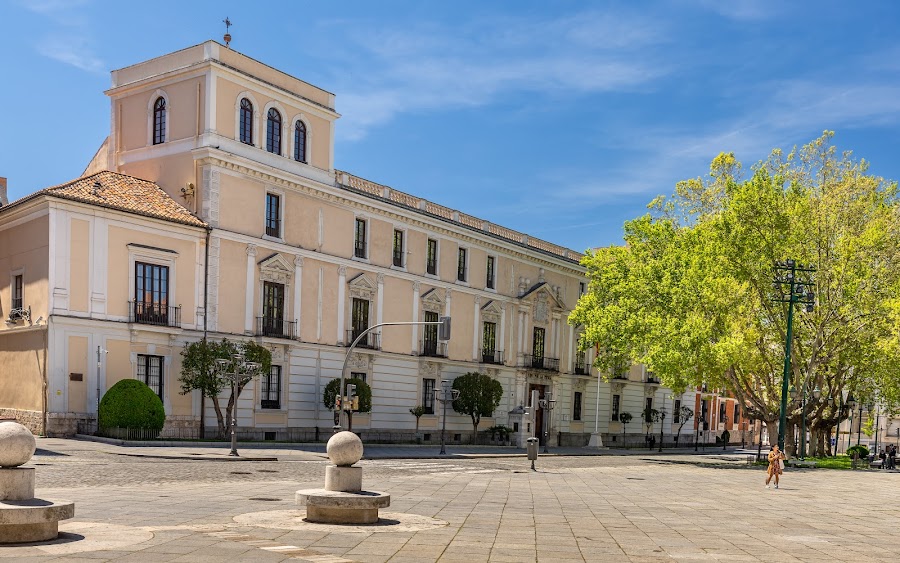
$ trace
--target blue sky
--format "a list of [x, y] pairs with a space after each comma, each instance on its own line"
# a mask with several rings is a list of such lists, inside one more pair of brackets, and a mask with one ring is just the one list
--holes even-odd
[[501, 1], [407, 2], [396, 1], [174, 2], [115, 2], [111, 0], [0, 0], [0, 77], [0, 106], [7, 111], [0, 127], [0, 175], [9, 177], [11, 199], [78, 176], [109, 131], [108, 71], [211, 39], [221, 40], [225, 15], [232, 19], [232, 48], [337, 94], [336, 167], [576, 250], [621, 242], [623, 221], [646, 212], [645, 206], [656, 194], [670, 194], [677, 180], [706, 174], [710, 160], [721, 151], [734, 151], [746, 166], [764, 157], [774, 147], [788, 148], [815, 138], [825, 129], [837, 130], [835, 143], [872, 162], [873, 173], [900, 179], [900, 38], [900, 2], [691, 0], [648, 2]]

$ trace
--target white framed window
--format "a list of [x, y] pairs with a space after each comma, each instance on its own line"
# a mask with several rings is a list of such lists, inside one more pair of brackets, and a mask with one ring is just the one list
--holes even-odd
[[147, 111], [147, 145], [153, 145], [163, 144], [170, 140], [171, 105], [167, 94], [164, 90], [158, 89], [149, 97]]
[[311, 162], [312, 134], [312, 130], [308, 118], [301, 113], [296, 115], [291, 119], [290, 124], [289, 138], [290, 144], [290, 156], [295, 162], [307, 163]]
[[461, 246], [458, 249], [457, 276], [457, 281], [459, 282], [468, 283], [468, 273], [469, 249]]
[[[177, 278], [177, 261], [178, 255], [176, 251], [133, 243], [129, 243], [127, 247], [129, 252], [129, 299], [133, 298], [128, 317], [133, 317], [134, 321], [144, 324], [164, 324], [164, 326], [173, 326], [180, 325], [180, 306], [176, 298]], [[164, 277], [167, 284], [164, 300], [154, 288], [158, 283], [161, 288]]]
[[24, 292], [24, 269], [19, 269], [11, 272], [10, 284], [11, 296], [11, 309], [20, 310], [25, 307]]
[[282, 366], [278, 365], [271, 365], [270, 370], [268, 374], [263, 374], [260, 380], [260, 409], [268, 409], [281, 410], [282, 380]]
[[497, 257], [494, 255], [488, 255], [486, 259], [486, 283], [485, 285], [486, 289], [496, 291], [497, 269]]
[[143, 382], [148, 385], [153, 392], [159, 396], [161, 400], [164, 400], [164, 394], [165, 359], [163, 356], [143, 354], [138, 354], [136, 364], [136, 379]]
[[426, 275], [436, 277], [438, 277], [439, 271], [439, 244], [437, 239], [428, 237], [426, 244]]
[[250, 91], [244, 91], [237, 96], [235, 103], [235, 140], [251, 146], [258, 146], [260, 114], [261, 107]]
[[279, 190], [270, 189], [266, 191], [265, 212], [265, 217], [264, 219], [265, 227], [263, 239], [270, 240], [276, 242], [283, 242], [284, 236], [284, 218], [285, 198], [284, 193]]
[[406, 265], [406, 245], [407, 235], [406, 230], [395, 227], [393, 231], [392, 248], [392, 257], [391, 264], [393, 268], [405, 269]]
[[368, 260], [369, 224], [367, 218], [360, 216], [356, 216], [354, 224], [354, 249], [353, 256], [355, 259]]

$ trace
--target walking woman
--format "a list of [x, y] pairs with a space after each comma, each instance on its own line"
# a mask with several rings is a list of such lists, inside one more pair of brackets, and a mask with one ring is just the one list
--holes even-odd
[[766, 488], [770, 488], [770, 482], [774, 475], [775, 489], [779, 489], [779, 477], [783, 470], [783, 461], [785, 457], [777, 444], [772, 446], [768, 456], [768, 463], [766, 484]]

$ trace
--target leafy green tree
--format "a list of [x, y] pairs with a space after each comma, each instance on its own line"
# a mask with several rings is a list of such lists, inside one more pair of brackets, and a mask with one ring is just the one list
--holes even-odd
[[503, 395], [503, 389], [500, 382], [485, 374], [474, 372], [470, 372], [454, 379], [452, 388], [459, 391], [459, 398], [452, 403], [453, 411], [470, 416], [473, 426], [473, 443], [477, 443], [477, 430], [481, 417], [490, 417], [499, 405]]
[[[358, 408], [355, 412], [361, 412], [366, 413], [371, 411], [372, 397], [371, 389], [366, 382], [358, 378], [349, 378], [344, 380], [344, 393], [341, 395], [346, 397], [347, 385], [352, 384], [356, 386], [356, 395], [358, 398]], [[340, 378], [335, 378], [326, 385], [323, 392], [323, 402], [326, 407], [330, 409], [335, 409], [336, 401], [340, 384]], [[348, 430], [352, 432], [352, 423], [353, 409], [347, 409], [345, 404], [345, 411], [348, 417]]]
[[690, 408], [686, 406], [681, 406], [677, 414], [679, 418], [680, 423], [678, 431], [675, 436], [675, 444], [677, 448], [680, 435], [683, 429], [683, 427], [694, 415], [694, 411]]
[[[776, 149], [744, 179], [742, 166], [732, 154], [721, 154], [712, 162], [709, 178], [679, 182], [671, 199], [657, 198], [650, 205], [650, 213], [625, 224], [626, 245], [588, 252], [583, 261], [591, 280], [589, 292], [581, 298], [569, 322], [586, 325], [582, 346], [597, 344], [605, 353], [598, 358], [598, 367], [611, 368], [624, 357], [661, 375], [664, 384], [676, 390], [702, 384], [730, 390], [753, 418], [767, 422], [770, 436], [777, 436], [787, 311], [787, 304], [773, 300], [773, 263], [787, 259], [815, 265], [816, 307], [811, 313], [795, 310], [790, 386], [821, 389], [820, 400], [807, 398], [807, 426], [817, 444], [824, 441], [825, 432], [848, 414], [837, 401], [841, 391], [850, 391], [859, 398], [877, 397], [894, 406], [900, 399], [900, 383], [895, 375], [900, 367], [900, 233], [900, 209], [897, 186], [868, 173], [868, 162], [853, 159], [850, 153], [838, 154], [831, 143], [832, 133], [828, 133], [787, 155]], [[788, 404], [787, 444], [792, 444], [793, 425], [800, 425], [800, 394]]]
[[409, 409], [410, 414], [412, 414], [416, 419], [416, 425], [415, 432], [418, 437], [420, 419], [425, 413], [425, 407], [421, 405], [417, 405], [417, 406]]
[[[194, 390], [200, 390], [204, 396], [211, 400], [216, 414], [219, 436], [224, 437], [229, 430], [232, 418], [231, 414], [244, 387], [254, 378], [271, 370], [271, 354], [269, 350], [251, 341], [232, 341], [224, 339], [220, 342], [204, 340], [186, 344], [181, 353], [182, 365], [180, 378], [181, 394], [186, 394]], [[236, 393], [232, 390], [232, 376], [221, 372], [217, 367], [217, 360], [233, 360], [236, 354], [241, 354], [247, 362], [257, 363], [257, 369], [245, 370], [238, 374]], [[225, 389], [229, 389], [229, 397], [224, 413], [219, 402], [220, 395]]]

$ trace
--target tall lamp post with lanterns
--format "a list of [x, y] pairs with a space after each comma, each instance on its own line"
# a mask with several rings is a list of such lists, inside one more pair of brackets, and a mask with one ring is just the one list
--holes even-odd
[[232, 385], [232, 391], [233, 403], [231, 409], [231, 427], [230, 431], [231, 437], [231, 450], [228, 455], [237, 457], [239, 455], [236, 448], [236, 427], [237, 423], [236, 418], [238, 398], [237, 391], [239, 384], [239, 380], [250, 379], [259, 375], [261, 364], [257, 362], [248, 361], [242, 353], [236, 353], [230, 358], [220, 358], [216, 359], [215, 368], [217, 375], [230, 378]]
[[545, 395], [545, 398], [539, 399], [539, 405], [542, 410], [546, 410], [548, 414], [543, 421], [544, 429], [544, 442], [543, 453], [549, 453], [548, 447], [549, 437], [549, 433], [551, 429], [552, 417], [552, 411], [555, 406], [556, 400], [552, 398], [552, 393], [548, 391]]
[[776, 293], [772, 300], [778, 302], [787, 303], [788, 307], [782, 388], [778, 443], [780, 449], [784, 450], [787, 407], [787, 401], [791, 371], [791, 356], [794, 304], [805, 304], [807, 313], [813, 311], [815, 301], [814, 284], [812, 274], [817, 270], [812, 266], [798, 263], [791, 259], [775, 263], [775, 275], [773, 281], [773, 287]]
[[445, 443], [445, 439], [447, 415], [447, 404], [459, 399], [460, 391], [452, 388], [452, 382], [449, 380], [441, 380], [441, 390], [440, 394], [434, 398], [442, 403], [443, 416], [441, 436], [441, 447], [439, 455], [446, 455]]

